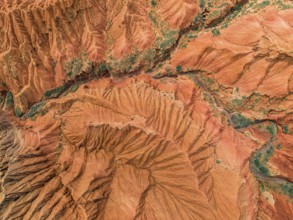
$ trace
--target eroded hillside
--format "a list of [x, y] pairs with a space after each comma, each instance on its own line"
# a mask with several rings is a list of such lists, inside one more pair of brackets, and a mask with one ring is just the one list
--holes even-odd
[[293, 216], [292, 149], [293, 145], [292, 98], [293, 84], [292, 80], [293, 6], [290, 1], [178, 0], [120, 1], [76, 0], [16, 1], [0, 1], [0, 142], [0, 219], [206, 219], [289, 219]]

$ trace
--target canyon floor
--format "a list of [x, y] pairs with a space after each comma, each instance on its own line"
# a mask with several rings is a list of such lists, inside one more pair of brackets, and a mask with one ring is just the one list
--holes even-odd
[[45, 0], [0, 0], [0, 220], [22, 219], [29, 220], [47, 219], [82, 220], [100, 219], [113, 220], [143, 219], [148, 220], [210, 219], [223, 220], [280, 220], [293, 219], [293, 3], [288, 0]]

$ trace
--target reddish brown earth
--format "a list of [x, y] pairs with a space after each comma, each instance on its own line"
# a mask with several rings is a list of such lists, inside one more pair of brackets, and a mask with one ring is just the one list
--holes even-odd
[[77, 0], [17, 1], [0, 1], [0, 219], [6, 220], [15, 219], [150, 219], [234, 219], [291, 219], [293, 215], [292, 151], [293, 147], [292, 94], [293, 5], [288, 1], [203, 1], [187, 0], [113, 1]]

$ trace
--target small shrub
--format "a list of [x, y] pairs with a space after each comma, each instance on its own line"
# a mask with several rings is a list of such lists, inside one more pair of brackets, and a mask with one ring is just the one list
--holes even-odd
[[254, 163], [258, 168], [260, 165], [260, 163], [258, 158], [257, 157], [254, 161]]
[[162, 48], [160, 49], [165, 49], [170, 47], [175, 43], [176, 39], [172, 37], [163, 41], [160, 47]]
[[265, 160], [268, 161], [271, 156], [273, 155], [274, 151], [274, 149], [272, 145], [266, 152], [266, 156]]
[[241, 99], [234, 99], [232, 100], [232, 104], [234, 107], [238, 107], [242, 106], [243, 102], [243, 100]]
[[217, 36], [220, 35], [220, 31], [218, 29], [214, 28], [213, 27], [212, 32], [213, 36]]
[[22, 113], [20, 109], [18, 108], [15, 109], [15, 114], [17, 117], [21, 117]]
[[63, 149], [63, 145], [62, 144], [58, 144], [57, 151], [58, 156], [60, 156], [62, 152]]
[[177, 72], [181, 72], [182, 70], [182, 66], [176, 66], [176, 70]]
[[151, 20], [155, 25], [156, 26], [158, 26], [158, 24], [157, 20], [155, 16], [151, 11], [149, 14], [149, 17]]
[[239, 11], [240, 11], [242, 7], [243, 6], [239, 4], [237, 5], [231, 9], [232, 12]]
[[98, 68], [98, 73], [102, 73], [102, 72], [106, 71], [107, 67], [106, 69], [106, 64], [105, 63], [101, 63]]
[[289, 130], [288, 125], [283, 125], [282, 128], [283, 133], [288, 134], [289, 132]]
[[154, 5], [154, 8], [157, 4], [156, 0], [152, 0], [151, 3], [153, 7]]
[[69, 92], [73, 93], [76, 92], [79, 87], [79, 84], [78, 83], [73, 85], [69, 88]]
[[129, 61], [132, 65], [133, 64], [135, 63], [135, 58], [133, 54], [131, 56], [130, 54]]
[[204, 8], [205, 6], [205, 0], [200, 0], [200, 8]]
[[267, 126], [266, 129], [269, 134], [270, 132], [271, 137], [274, 137], [275, 136], [277, 132], [277, 128], [274, 123], [269, 123], [271, 124]]

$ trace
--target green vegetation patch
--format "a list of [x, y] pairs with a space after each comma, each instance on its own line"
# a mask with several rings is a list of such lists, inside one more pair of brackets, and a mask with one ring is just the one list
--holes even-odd
[[269, 171], [261, 161], [261, 158], [264, 156], [260, 153], [257, 153], [257, 154], [254, 159], [253, 162], [255, 166], [259, 172], [266, 176], [269, 175]]
[[175, 44], [177, 37], [178, 31], [176, 30], [172, 30], [170, 31], [169, 31], [165, 33], [163, 33], [164, 39], [160, 46], [162, 48], [160, 49], [165, 49], [169, 48], [174, 44]]
[[73, 93], [76, 92], [80, 85], [79, 83], [73, 85], [69, 88], [69, 92]]
[[65, 86], [63, 85], [58, 87], [57, 87], [53, 89], [49, 90], [45, 92], [44, 97], [49, 98], [55, 98], [59, 96], [65, 89]]
[[285, 184], [280, 184], [280, 188], [284, 194], [290, 197], [291, 198], [293, 198], [293, 184], [291, 183], [287, 183]]
[[271, 137], [274, 137], [277, 133], [277, 127], [272, 121], [270, 124], [266, 126], [266, 130], [269, 134], [270, 132]]
[[213, 36], [217, 36], [220, 35], [220, 31], [218, 29], [214, 28], [213, 27], [212, 32]]
[[81, 82], [78, 82], [70, 86], [68, 90], [64, 93], [64, 96], [68, 95], [68, 93], [72, 93], [76, 92], [81, 84]]
[[264, 0], [264, 1], [257, 5], [257, 7], [261, 9], [264, 8], [270, 4], [270, 1], [268, 0]]
[[182, 70], [182, 66], [176, 66], [176, 70], [177, 72], [181, 72]]
[[67, 67], [69, 71], [67, 73], [68, 76], [71, 77], [75, 76], [75, 75], [80, 73], [82, 70], [83, 64], [82, 60], [75, 58], [74, 58], [68, 63], [67, 63], [66, 67]]
[[149, 17], [156, 27], [158, 26], [158, 22], [156, 17], [156, 13], [154, 11], [150, 11], [152, 12], [149, 12]]
[[283, 133], [288, 134], [289, 134], [289, 129], [288, 125], [283, 125], [282, 128]]
[[200, 0], [200, 8], [204, 8], [205, 6], [205, 0]]
[[242, 128], [248, 127], [252, 122], [253, 121], [245, 117], [239, 113], [235, 114], [233, 114], [232, 117], [233, 118], [231, 118], [235, 128], [237, 129]]
[[11, 92], [7, 92], [5, 102], [5, 106], [8, 108], [12, 107], [13, 103], [13, 96]]
[[20, 108], [16, 108], [15, 110], [15, 114], [17, 117], [21, 117], [22, 116], [22, 112], [21, 112]]
[[233, 107], [239, 107], [243, 105], [243, 99], [236, 99], [238, 98], [234, 99], [233, 98], [232, 103]]
[[264, 156], [264, 161], [266, 162], [270, 161], [269, 160], [273, 155], [274, 151], [274, 147], [272, 146], [270, 146], [270, 147], [266, 152]]
[[32, 106], [29, 111], [25, 116], [25, 118], [29, 118], [27, 117], [31, 118], [35, 116], [38, 112], [39, 109], [45, 105], [45, 102], [42, 102], [38, 103]]

